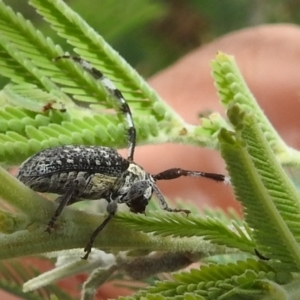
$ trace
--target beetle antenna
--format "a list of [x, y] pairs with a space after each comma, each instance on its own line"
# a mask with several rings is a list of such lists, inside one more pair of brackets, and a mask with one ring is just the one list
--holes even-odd
[[71, 59], [77, 63], [87, 72], [94, 78], [100, 82], [106, 90], [114, 99], [118, 103], [120, 110], [124, 116], [127, 123], [128, 129], [128, 140], [129, 146], [128, 151], [128, 155], [127, 159], [130, 161], [133, 161], [134, 154], [136, 142], [136, 131], [132, 115], [130, 108], [122, 94], [116, 87], [111, 80], [108, 79], [102, 72], [95, 68], [88, 62], [79, 57], [75, 56], [65, 55], [54, 58], [55, 61], [62, 59]]
[[156, 180], [170, 180], [178, 178], [182, 176], [195, 177], [201, 177], [213, 180], [219, 182], [223, 182], [227, 184], [230, 184], [230, 178], [224, 175], [220, 174], [203, 172], [199, 171], [194, 171], [186, 170], [179, 168], [173, 168], [161, 172], [155, 175], [152, 175], [155, 181]]

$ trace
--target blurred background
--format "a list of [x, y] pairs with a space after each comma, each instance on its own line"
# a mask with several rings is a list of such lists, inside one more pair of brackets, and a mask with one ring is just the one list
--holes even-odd
[[[274, 0], [270, 1], [252, 0], [212, 0], [208, 1], [198, 0], [132, 0], [128, 1], [110, 0], [66, 0], [68, 4], [76, 11], [94, 28], [135, 68], [146, 78], [169, 65], [189, 51], [213, 40], [219, 36], [232, 31], [261, 24], [272, 23], [300, 23], [300, 0]], [[23, 14], [27, 18], [31, 20], [45, 35], [49, 36], [56, 42], [62, 45], [66, 51], [71, 51], [71, 47], [54, 34], [52, 30], [35, 12], [24, 0], [4, 0], [4, 2]], [[1, 78], [1, 86], [4, 80]]]

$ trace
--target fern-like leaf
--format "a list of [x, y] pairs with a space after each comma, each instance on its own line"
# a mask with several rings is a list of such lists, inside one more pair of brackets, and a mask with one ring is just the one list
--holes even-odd
[[230, 119], [235, 126], [236, 134], [223, 130], [220, 135], [222, 156], [226, 159], [228, 171], [230, 173], [235, 192], [238, 198], [244, 204], [245, 217], [249, 226], [255, 229], [253, 235], [259, 245], [259, 249], [267, 256], [280, 261], [283, 267], [296, 271], [300, 269], [300, 249], [299, 245], [300, 239], [299, 233], [300, 219], [300, 214], [299, 195], [289, 179], [276, 159], [252, 113], [247, 113], [235, 106], [228, 110], [228, 115]]
[[268, 257], [279, 260], [282, 268], [299, 270], [300, 264], [299, 232], [300, 214], [299, 195], [273, 154], [281, 156], [283, 152], [289, 155], [292, 151], [295, 159], [299, 156], [299, 152], [289, 149], [280, 138], [255, 101], [231, 58], [220, 53], [213, 63], [214, 73], [220, 95], [224, 103], [229, 107], [228, 116], [235, 129], [235, 133], [227, 130], [222, 130], [220, 136], [221, 151], [228, 168], [237, 198], [243, 203], [246, 220], [250, 227], [254, 229], [253, 235], [263, 253]]
[[[200, 269], [193, 269], [188, 272], [179, 273], [173, 275], [175, 281], [168, 281], [158, 282], [154, 285], [142, 290], [135, 295], [130, 297], [120, 297], [119, 299], [123, 300], [148, 298], [148, 294], [161, 295], [169, 299], [186, 299], [185, 296], [187, 294], [195, 297], [199, 296], [205, 299], [222, 299], [222, 295], [230, 293], [232, 296], [240, 294], [240, 299], [258, 299], [250, 295], [255, 295], [256, 297], [263, 294], [259, 285], [255, 284], [255, 280], [265, 276], [273, 281], [275, 277], [275, 271], [269, 266], [263, 262], [249, 259], [246, 261], [240, 261], [236, 263], [222, 264], [210, 264], [206, 266], [201, 266]], [[287, 274], [286, 279], [287, 280], [291, 279]], [[245, 298], [241, 296], [242, 293], [245, 293]]]
[[[162, 118], [161, 111], [165, 104], [160, 101], [159, 110], [155, 109], [154, 102], [159, 100], [158, 95], [152, 90], [132, 67], [114, 50], [109, 46], [102, 37], [98, 34], [77, 14], [68, 7], [63, 1], [55, 0], [30, 0], [30, 4], [34, 6], [37, 10], [51, 25], [57, 33], [68, 41], [71, 45], [75, 47], [74, 51], [98, 68], [112, 80], [116, 83], [117, 86], [122, 92], [132, 108], [139, 111], [139, 113], [145, 113], [149, 114], [149, 109], [152, 113], [158, 113], [157, 117]], [[93, 95], [85, 85], [84, 92], [89, 95]]]
[[219, 245], [224, 245], [231, 248], [236, 248], [249, 253], [254, 254], [255, 243], [251, 239], [246, 232], [242, 230], [234, 223], [226, 223], [217, 218], [205, 217], [197, 215], [184, 216], [179, 214], [161, 213], [156, 212], [155, 214], [148, 214], [147, 216], [139, 215], [117, 214], [116, 219], [136, 230], [163, 236], [186, 237], [197, 236], [202, 237], [206, 240]]
[[222, 53], [218, 53], [216, 59], [212, 61], [211, 65], [213, 70], [213, 75], [220, 99], [223, 105], [227, 108], [237, 103], [248, 111], [252, 111], [256, 120], [264, 134], [270, 146], [282, 163], [287, 164], [299, 165], [300, 159], [300, 153], [296, 150], [286, 145], [286, 144], [279, 135], [266, 116], [249, 89], [238, 68], [233, 58], [233, 57], [226, 55]]

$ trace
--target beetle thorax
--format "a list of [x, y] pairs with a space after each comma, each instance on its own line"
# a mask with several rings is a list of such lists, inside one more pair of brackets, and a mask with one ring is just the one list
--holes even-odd
[[138, 165], [134, 163], [130, 163], [130, 164], [127, 170], [124, 180], [124, 187], [130, 188], [130, 185], [131, 187], [133, 183], [140, 181], [149, 181], [149, 184], [152, 183], [150, 184], [154, 183], [154, 180], [150, 174], [146, 172], [143, 168]]
[[152, 186], [155, 182], [152, 176], [148, 173], [140, 166], [132, 162], [129, 166], [127, 170], [123, 174], [118, 181], [115, 187], [117, 189], [116, 194], [120, 196], [119, 198], [121, 203], [130, 199], [125, 200], [123, 196], [127, 195], [126, 198], [129, 197], [129, 193], [131, 196], [136, 195], [142, 196], [147, 199], [150, 199], [153, 191]]

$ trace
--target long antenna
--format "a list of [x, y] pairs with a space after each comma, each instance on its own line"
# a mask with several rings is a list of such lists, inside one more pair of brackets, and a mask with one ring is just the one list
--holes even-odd
[[64, 55], [54, 58], [55, 61], [62, 59], [71, 59], [81, 65], [84, 70], [88, 72], [91, 76], [100, 82], [106, 90], [114, 99], [118, 104], [123, 115], [127, 123], [128, 129], [128, 141], [129, 145], [128, 150], [128, 155], [127, 159], [130, 161], [133, 161], [134, 154], [136, 143], [136, 131], [130, 108], [122, 94], [116, 87], [102, 72], [95, 68], [89, 63], [81, 58], [76, 56]]
[[216, 181], [217, 182], [223, 182], [226, 184], [230, 184], [230, 178], [224, 175], [220, 174], [212, 173], [197, 171], [192, 171], [179, 168], [173, 168], [161, 172], [157, 174], [153, 175], [152, 175], [155, 180], [170, 180], [178, 178], [182, 176], [193, 177], [201, 177]]

